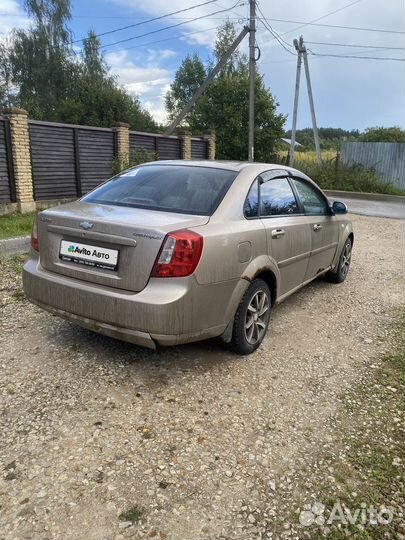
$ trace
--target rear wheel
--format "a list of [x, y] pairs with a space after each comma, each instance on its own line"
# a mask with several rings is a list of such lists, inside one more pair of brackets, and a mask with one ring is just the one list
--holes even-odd
[[244, 295], [241, 302], [238, 307], [234, 320], [231, 347], [237, 354], [244, 355], [250, 354], [258, 348], [262, 342], [266, 333], [269, 323], [271, 308], [271, 296], [269, 288], [266, 282], [261, 279], [256, 279], [250, 285]]
[[351, 260], [352, 250], [352, 241], [350, 237], [348, 237], [345, 243], [340, 256], [338, 264], [335, 270], [326, 274], [326, 278], [333, 283], [342, 283], [346, 279], [349, 269]]

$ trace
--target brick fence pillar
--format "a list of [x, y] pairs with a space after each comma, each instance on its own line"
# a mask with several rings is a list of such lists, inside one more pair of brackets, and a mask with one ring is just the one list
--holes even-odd
[[204, 136], [204, 137], [207, 141], [208, 145], [208, 150], [207, 152], [209, 161], [210, 160], [215, 160], [216, 152], [216, 137], [215, 130], [210, 130], [209, 134]]
[[125, 163], [129, 161], [130, 148], [129, 147], [129, 124], [121, 122], [114, 123], [114, 129], [116, 133], [116, 143], [117, 157]]
[[24, 109], [14, 108], [2, 110], [4, 115], [8, 117], [9, 121], [14, 175], [17, 207], [19, 212], [24, 213], [35, 211], [36, 207], [33, 195], [33, 183], [31, 162], [29, 133], [28, 122], [28, 113]]
[[191, 150], [191, 132], [187, 131], [182, 131], [179, 136], [181, 138], [182, 142], [182, 148], [181, 150], [182, 154], [181, 158], [185, 160], [190, 160], [192, 159]]

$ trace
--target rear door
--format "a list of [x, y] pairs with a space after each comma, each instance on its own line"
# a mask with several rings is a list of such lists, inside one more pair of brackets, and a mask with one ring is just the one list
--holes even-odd
[[262, 174], [259, 183], [260, 215], [266, 230], [269, 254], [278, 264], [280, 271], [281, 281], [279, 289], [280, 296], [285, 294], [301, 285], [305, 278], [311, 247], [311, 235], [310, 228], [302, 212], [294, 192], [289, 182], [287, 174], [280, 176], [280, 171], [270, 171]]
[[339, 231], [337, 223], [330, 211], [329, 204], [323, 193], [314, 185], [302, 178], [294, 177], [292, 183], [297, 195], [301, 202], [307, 221], [310, 225], [311, 239], [311, 253], [305, 279], [307, 280], [312, 278], [330, 266], [333, 260], [338, 244]]

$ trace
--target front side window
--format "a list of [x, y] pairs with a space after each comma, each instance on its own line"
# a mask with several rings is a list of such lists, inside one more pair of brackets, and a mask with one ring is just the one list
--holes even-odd
[[320, 214], [324, 215], [330, 213], [328, 205], [324, 197], [312, 186], [306, 182], [297, 179], [293, 179], [294, 185], [302, 202], [304, 209], [305, 214]]
[[260, 185], [260, 212], [261, 216], [289, 215], [299, 213], [299, 208], [293, 192], [287, 178], [275, 178]]
[[234, 171], [209, 167], [200, 167], [188, 165], [157, 165], [140, 166], [126, 171], [103, 184], [81, 199], [85, 202], [146, 209], [187, 214], [204, 215], [212, 215], [225, 195], [238, 173]]

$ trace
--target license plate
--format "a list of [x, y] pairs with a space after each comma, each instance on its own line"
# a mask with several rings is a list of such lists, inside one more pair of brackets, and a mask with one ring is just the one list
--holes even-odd
[[61, 243], [59, 256], [63, 260], [92, 267], [111, 270], [116, 270], [118, 266], [118, 257], [120, 251], [81, 243], [62, 240]]

